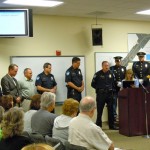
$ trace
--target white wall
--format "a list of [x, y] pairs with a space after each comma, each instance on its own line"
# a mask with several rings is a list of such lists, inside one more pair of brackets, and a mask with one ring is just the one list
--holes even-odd
[[[33, 19], [34, 19], [34, 38], [0, 38], [0, 78], [7, 73], [7, 69], [10, 62], [10, 56], [55, 56], [55, 50], [62, 50], [62, 55], [66, 56], [73, 55], [86, 55], [86, 89], [87, 95], [95, 96], [95, 92], [90, 86], [93, 75], [95, 73], [95, 69], [94, 52], [127, 52], [127, 33], [150, 33], [150, 22], [130, 21], [113, 20], [109, 20], [99, 19], [98, 23], [102, 25], [103, 31], [103, 47], [97, 46], [92, 46], [91, 25], [95, 23], [95, 18], [89, 18], [67, 17], [54, 16], [38, 15], [34, 15]], [[104, 111], [103, 120], [107, 120], [106, 111]]]

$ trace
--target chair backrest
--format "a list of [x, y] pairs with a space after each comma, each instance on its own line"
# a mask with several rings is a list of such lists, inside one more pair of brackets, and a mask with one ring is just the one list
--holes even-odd
[[45, 137], [45, 139], [46, 143], [50, 145], [56, 149], [54, 150], [65, 150], [65, 147], [62, 142], [58, 139], [53, 138], [48, 136], [47, 134]]
[[65, 150], [87, 150], [87, 148], [85, 148], [85, 147], [72, 144], [70, 144], [67, 140], [65, 143]]
[[24, 131], [22, 135], [28, 137], [35, 143], [45, 143], [45, 138], [41, 135], [43, 134], [37, 133], [30, 133], [26, 131]]

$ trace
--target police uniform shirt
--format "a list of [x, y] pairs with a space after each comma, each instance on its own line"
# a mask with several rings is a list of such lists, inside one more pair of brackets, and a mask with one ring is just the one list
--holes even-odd
[[142, 62], [138, 61], [139, 62], [134, 62], [132, 69], [135, 75], [136, 76], [140, 79], [144, 79], [144, 77], [145, 77], [149, 74], [150, 64], [147, 62], [146, 61]]
[[120, 66], [114, 65], [116, 66], [111, 66], [110, 69], [113, 73], [115, 77], [115, 80], [118, 81], [122, 81], [125, 77], [126, 67], [122, 66]]
[[80, 69], [75, 69], [71, 66], [66, 72], [65, 77], [65, 82], [71, 82], [75, 85], [79, 87], [83, 86], [82, 85], [83, 78], [82, 73]]
[[52, 89], [53, 87], [57, 85], [57, 84], [53, 75], [51, 74], [46, 75], [43, 71], [42, 73], [37, 76], [35, 84], [36, 86], [40, 86], [48, 89]]
[[97, 90], [100, 89], [107, 89], [105, 90], [109, 89], [113, 89], [114, 79], [114, 78], [113, 74], [110, 70], [105, 73], [101, 70], [97, 72], [96, 72], [94, 76], [92, 81], [91, 86]]

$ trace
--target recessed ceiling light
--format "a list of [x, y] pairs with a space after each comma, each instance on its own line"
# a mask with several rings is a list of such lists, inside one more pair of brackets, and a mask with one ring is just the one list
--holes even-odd
[[150, 10], [143, 10], [145, 11], [140, 11], [135, 14], [147, 15], [150, 15]]
[[5, 0], [7, 1], [2, 2], [6, 4], [19, 5], [32, 6], [45, 7], [52, 7], [57, 6], [63, 3], [63, 2], [58, 1], [54, 1], [42, 0]]

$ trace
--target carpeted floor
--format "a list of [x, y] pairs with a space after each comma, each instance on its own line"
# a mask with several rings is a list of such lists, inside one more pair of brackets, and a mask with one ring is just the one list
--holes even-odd
[[117, 130], [109, 130], [106, 124], [106, 122], [103, 126], [103, 130], [114, 143], [115, 147], [120, 148], [124, 150], [150, 150], [150, 138], [146, 138], [143, 136], [137, 136], [129, 137], [119, 134], [119, 131]]

